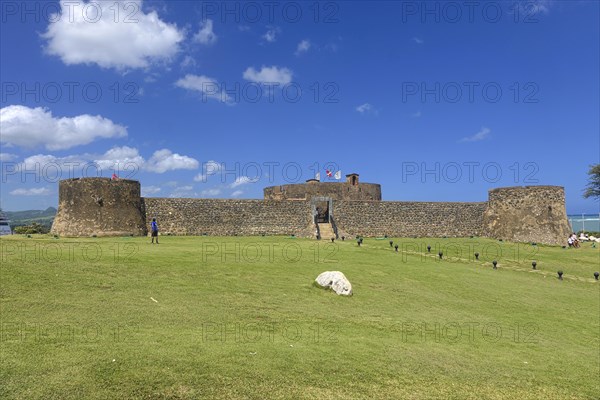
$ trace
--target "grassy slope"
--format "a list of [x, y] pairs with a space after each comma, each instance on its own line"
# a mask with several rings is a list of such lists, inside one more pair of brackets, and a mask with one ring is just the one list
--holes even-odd
[[10, 224], [13, 229], [17, 226], [31, 225], [33, 223], [38, 223], [44, 226], [51, 227], [53, 221], [57, 211], [54, 207], [50, 207], [45, 210], [29, 210], [25, 211], [5, 212], [6, 216], [10, 220]]
[[[403, 398], [410, 399], [482, 399], [511, 398], [528, 399], [599, 398], [600, 285], [592, 277], [599, 268], [600, 250], [586, 245], [578, 250], [510, 244], [481, 239], [401, 239], [400, 254], [391, 250], [387, 241], [367, 239], [360, 249], [354, 241], [338, 242], [335, 248], [324, 242], [267, 237], [263, 238], [161, 237], [161, 245], [150, 245], [147, 238], [58, 239], [40, 236], [29, 239], [14, 237], [1, 239], [0, 301], [2, 329], [0, 379], [0, 397], [30, 399], [180, 398], [317, 399]], [[312, 286], [315, 276], [326, 270], [342, 270], [353, 284], [355, 295], [347, 299]], [[435, 255], [440, 246], [446, 250], [442, 262]], [[558, 268], [566, 272], [563, 282], [555, 278]], [[499, 270], [492, 270], [490, 260], [499, 259]], [[538, 260], [538, 271], [531, 271], [531, 259]], [[473, 250], [481, 252], [481, 261], [473, 261]], [[27, 253], [19, 253], [16, 245], [26, 245]], [[263, 254], [253, 263], [257, 245]], [[425, 254], [426, 243], [433, 246], [431, 255]], [[99, 260], [93, 261], [96, 249], [101, 249]], [[59, 248], [63, 260], [54, 261]]]

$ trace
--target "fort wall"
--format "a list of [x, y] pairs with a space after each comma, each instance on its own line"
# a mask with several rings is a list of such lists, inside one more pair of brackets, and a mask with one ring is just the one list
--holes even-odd
[[[129, 180], [111, 180], [107, 178], [64, 179], [59, 185], [59, 209], [52, 228], [52, 233], [67, 236], [83, 236], [146, 235], [151, 218], [157, 218], [161, 234], [186, 235], [239, 236], [264, 235], [295, 235], [299, 237], [315, 237], [312, 197], [321, 195], [333, 198], [332, 214], [339, 234], [347, 236], [434, 237], [456, 237], [483, 236], [512, 241], [563, 244], [569, 232], [563, 187], [541, 186], [502, 188], [489, 190], [489, 202], [468, 203], [450, 202], [388, 202], [353, 198], [347, 189], [348, 183], [326, 183], [314, 182], [301, 185], [283, 185], [294, 187], [285, 191], [287, 197], [299, 197], [303, 188], [315, 187], [304, 193], [300, 199], [271, 200], [269, 188], [265, 189], [266, 200], [158, 198], [140, 198], [140, 182]], [[367, 192], [369, 197], [380, 195], [379, 184], [350, 184], [354, 189], [362, 187], [368, 190], [353, 192], [360, 197]], [[335, 199], [338, 190], [341, 198]]]
[[314, 231], [310, 203], [305, 201], [274, 201], [252, 200], [212, 199], [154, 198], [143, 198], [146, 221], [150, 222], [153, 218], [157, 218], [161, 234], [188, 235], [200, 235], [204, 234], [222, 236], [247, 235], [295, 235], [299, 237], [313, 237]]
[[412, 237], [466, 237], [483, 235], [483, 215], [488, 203], [430, 202], [374, 202], [352, 201], [339, 201], [334, 204], [334, 220], [339, 230], [351, 238], [357, 235], [369, 236]]

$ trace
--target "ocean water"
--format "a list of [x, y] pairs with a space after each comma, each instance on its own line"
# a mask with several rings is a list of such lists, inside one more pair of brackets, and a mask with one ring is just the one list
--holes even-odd
[[582, 230], [600, 232], [600, 214], [574, 214], [567, 216], [573, 232], [578, 232]]

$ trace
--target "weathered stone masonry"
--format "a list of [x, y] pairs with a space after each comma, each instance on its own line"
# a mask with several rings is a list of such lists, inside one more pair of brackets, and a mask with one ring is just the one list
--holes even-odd
[[379, 236], [385, 234], [398, 237], [426, 236], [433, 237], [463, 237], [473, 235], [481, 235], [483, 231], [483, 214], [488, 203], [416, 202], [375, 202], [353, 201], [340, 201], [335, 203], [334, 210], [334, 220], [341, 230], [351, 237], [358, 234], [366, 236]]
[[144, 235], [147, 231], [144, 215], [142, 209], [142, 199], [140, 195], [140, 182], [132, 180], [124, 180], [113, 181], [108, 178], [78, 178], [59, 181], [59, 200], [58, 211], [53, 223], [52, 233], [68, 236], [87, 236], [96, 235], [101, 236], [132, 235]]
[[484, 230], [489, 236], [514, 241], [534, 242], [565, 245], [570, 231], [565, 205], [565, 196], [563, 187], [549, 186], [530, 186], [528, 187], [514, 187], [494, 189], [489, 191], [489, 197], [488, 206], [484, 214]]
[[146, 220], [150, 222], [154, 216], [159, 222], [162, 234], [190, 235], [223, 235], [227, 236], [240, 235], [286, 235], [311, 236], [313, 231], [310, 206], [307, 201], [279, 201], [212, 199], [151, 198], [144, 198]]
[[306, 184], [292, 184], [268, 187], [264, 189], [264, 198], [271, 200], [308, 200], [314, 196], [328, 196], [335, 200], [365, 200], [369, 201], [374, 200], [379, 201], [382, 199], [381, 194], [381, 187], [379, 184], [363, 183], [352, 183], [351, 181], [343, 183], [339, 182], [321, 182], [313, 180], [309, 180]]
[[[146, 235], [152, 217], [156, 217], [162, 234], [189, 235], [295, 235], [301, 237], [314, 237], [315, 231], [311, 201], [313, 195], [328, 196], [327, 183], [291, 185], [285, 185], [283, 200], [272, 200], [271, 194], [279, 191], [265, 189], [265, 200], [150, 198], [141, 198], [139, 182], [130, 180], [111, 180], [107, 178], [64, 179], [59, 185], [59, 209], [52, 228], [53, 233], [68, 236]], [[332, 214], [340, 235], [387, 236], [404, 237], [420, 236], [439, 237], [465, 237], [473, 235], [515, 241], [531, 241], [550, 244], [563, 244], [569, 232], [563, 188], [554, 186], [515, 187], [494, 189], [489, 192], [489, 201], [477, 203], [437, 202], [388, 202], [368, 199], [381, 193], [378, 184], [357, 184], [357, 179], [350, 191], [340, 183], [334, 185], [330, 196], [333, 200]], [[358, 200], [362, 192], [358, 187], [367, 187], [365, 196]], [[311, 185], [310, 189], [302, 197], [302, 188]]]

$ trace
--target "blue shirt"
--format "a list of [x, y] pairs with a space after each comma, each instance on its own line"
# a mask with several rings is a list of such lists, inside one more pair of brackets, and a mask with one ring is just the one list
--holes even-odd
[[156, 221], [152, 221], [151, 224], [151, 230], [154, 231], [158, 231], [158, 227]]

